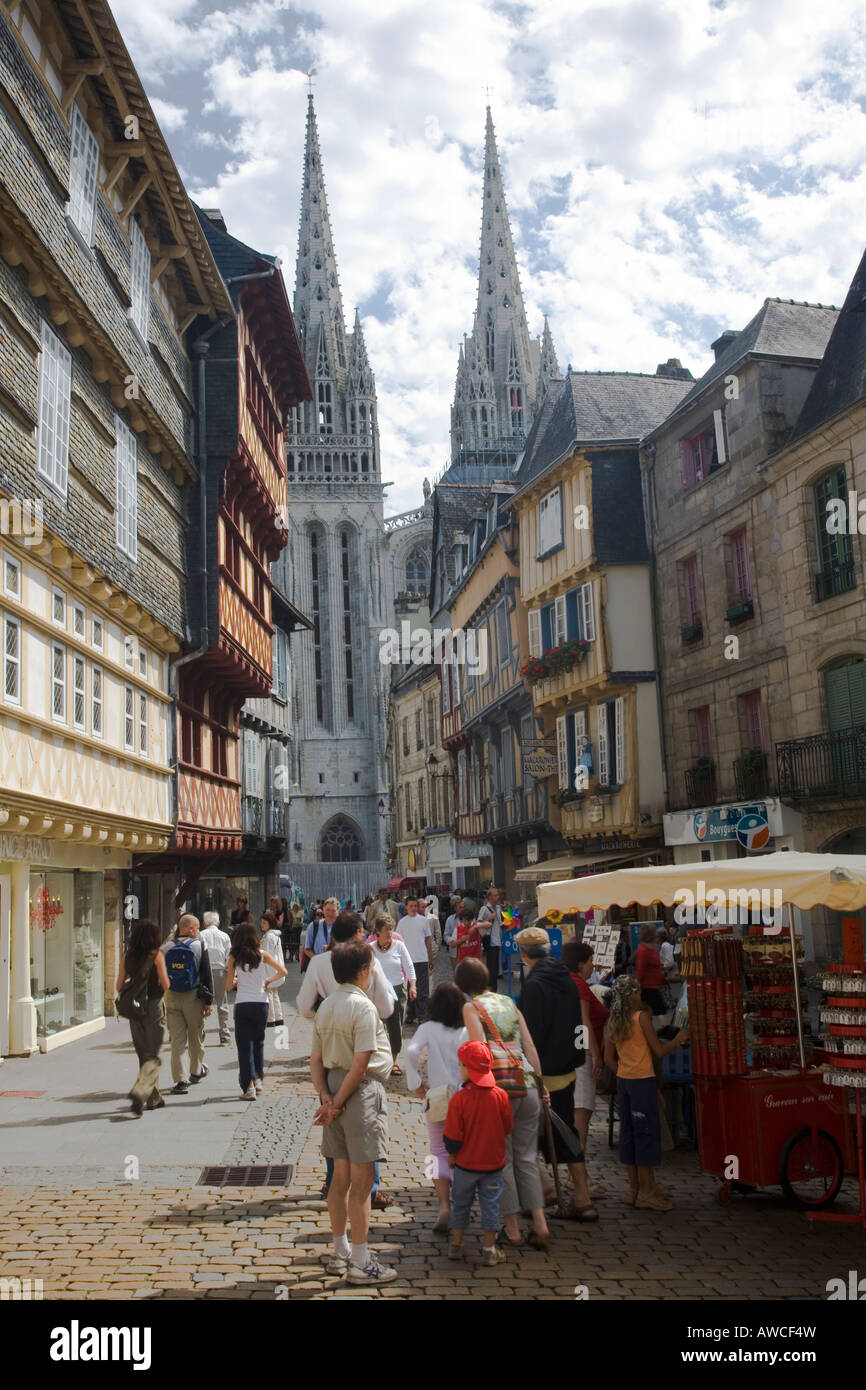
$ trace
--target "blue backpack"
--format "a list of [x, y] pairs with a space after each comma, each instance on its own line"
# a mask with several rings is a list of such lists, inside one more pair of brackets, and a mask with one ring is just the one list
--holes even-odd
[[197, 988], [199, 981], [198, 959], [190, 939], [177, 939], [165, 953], [165, 962], [169, 978], [170, 991], [187, 992]]

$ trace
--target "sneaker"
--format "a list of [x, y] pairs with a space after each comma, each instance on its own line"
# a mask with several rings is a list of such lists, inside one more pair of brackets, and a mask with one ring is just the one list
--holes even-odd
[[255, 1087], [253, 1083], [251, 1083], [247, 1089], [242, 1095], [242, 1099], [249, 1101], [255, 1101], [257, 1097]]
[[178, 1095], [184, 1095], [188, 1093], [189, 1089], [189, 1083], [182, 1081], [177, 1083], [171, 1090], [171, 1094]]
[[190, 1080], [191, 1084], [196, 1084], [205, 1078], [208, 1074], [208, 1067], [202, 1063], [202, 1068], [200, 1073], [191, 1075]]
[[671, 1210], [673, 1206], [672, 1202], [660, 1191], [655, 1189], [650, 1193], [646, 1195], [638, 1193], [634, 1204], [636, 1210], [646, 1210], [660, 1212], [665, 1212]]
[[457, 1244], [452, 1241], [449, 1246], [448, 1255], [449, 1260], [455, 1261], [464, 1259], [464, 1248], [463, 1244]]
[[375, 1256], [371, 1256], [367, 1265], [363, 1270], [348, 1261], [347, 1277], [348, 1283], [362, 1285], [376, 1285], [393, 1281], [398, 1277], [395, 1269], [380, 1264]]
[[506, 1255], [505, 1251], [495, 1244], [494, 1246], [485, 1248], [482, 1252], [481, 1263], [485, 1266], [493, 1266], [506, 1261]]
[[349, 1257], [337, 1255], [332, 1252], [324, 1261], [324, 1266], [327, 1273], [341, 1278], [345, 1278], [347, 1274], [349, 1263]]
[[262, 1079], [256, 1079], [254, 1085], [256, 1096], [262, 1094], [263, 1090], [263, 1083]]

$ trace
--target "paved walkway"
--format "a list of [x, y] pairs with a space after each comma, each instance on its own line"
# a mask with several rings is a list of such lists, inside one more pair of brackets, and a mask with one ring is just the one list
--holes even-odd
[[[863, 1237], [859, 1227], [809, 1223], [772, 1192], [717, 1206], [714, 1180], [698, 1174], [696, 1155], [680, 1151], [665, 1158], [662, 1180], [675, 1198], [675, 1211], [662, 1215], [636, 1212], [622, 1204], [623, 1178], [600, 1111], [594, 1120], [589, 1145], [590, 1177], [602, 1219], [592, 1228], [554, 1220], [549, 1254], [509, 1250], [507, 1264], [491, 1270], [479, 1264], [480, 1231], [471, 1228], [464, 1265], [447, 1261], [445, 1240], [432, 1234], [436, 1205], [423, 1174], [426, 1141], [420, 1102], [392, 1083], [392, 1148], [383, 1183], [397, 1198], [389, 1212], [376, 1214], [370, 1243], [399, 1270], [399, 1280], [378, 1290], [356, 1290], [324, 1275], [320, 1257], [331, 1247], [325, 1204], [317, 1198], [323, 1175], [319, 1132], [308, 1128], [316, 1100], [305, 1069], [311, 1025], [293, 1016], [286, 1048], [275, 1049], [270, 1038], [265, 1100], [245, 1105], [238, 1100], [233, 1049], [213, 1050], [211, 1075], [197, 1088], [142, 1119], [127, 1118], [125, 1091], [135, 1067], [123, 1025], [111, 1023], [104, 1033], [45, 1056], [0, 1065], [0, 1089], [46, 1089], [45, 1097], [0, 1099], [0, 1266], [3, 1278], [42, 1279], [44, 1299], [172, 1299], [181, 1298], [320, 1299], [574, 1299], [583, 1288], [591, 1299], [824, 1299], [827, 1281], [863, 1264]], [[212, 1162], [297, 1162], [294, 1184], [290, 1189], [216, 1189], [196, 1186], [201, 1168]], [[137, 1158], [139, 1178], [126, 1181], [123, 1164]], [[854, 1204], [853, 1186], [847, 1183], [846, 1205]], [[293, 998], [296, 979], [284, 991]]]

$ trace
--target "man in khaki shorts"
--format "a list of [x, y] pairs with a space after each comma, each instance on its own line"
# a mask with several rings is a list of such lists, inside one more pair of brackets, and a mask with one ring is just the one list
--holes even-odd
[[[349, 943], [333, 953], [333, 970], [338, 989], [325, 1000], [315, 1015], [310, 1065], [312, 1079], [322, 1102], [314, 1121], [324, 1126], [322, 1154], [334, 1160], [334, 1173], [327, 1196], [334, 1252], [326, 1265], [328, 1272], [346, 1277], [352, 1284], [377, 1285], [395, 1280], [397, 1271], [380, 1264], [367, 1245], [370, 1217], [370, 1199], [376, 1162], [388, 1159], [388, 1115], [384, 1080], [391, 1074], [392, 1060], [387, 1033], [368, 994], [374, 954], [367, 943]], [[351, 1247], [346, 1232], [350, 1223], [352, 1238]]]

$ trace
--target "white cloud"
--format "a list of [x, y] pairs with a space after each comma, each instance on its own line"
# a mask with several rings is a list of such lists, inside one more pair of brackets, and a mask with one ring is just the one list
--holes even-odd
[[[530, 0], [513, 7], [482, 0], [307, 0], [295, 11], [280, 1], [115, 0], [115, 15], [170, 134], [182, 141], [182, 162], [200, 195], [223, 209], [231, 229], [245, 240], [281, 255], [293, 284], [305, 108], [305, 69], [312, 59], [325, 174], [347, 318], [356, 304], [387, 292], [387, 309], [364, 320], [367, 343], [378, 384], [384, 475], [398, 480], [388, 497], [397, 510], [416, 504], [422, 478], [445, 464], [458, 341], [472, 323], [480, 216], [485, 85], [490, 87], [531, 330], [548, 310], [561, 365], [653, 371], [658, 361], [677, 355], [697, 373], [710, 363], [709, 340], [722, 327], [743, 327], [767, 294], [840, 303], [866, 238], [866, 176], [859, 165], [866, 140], [866, 30], [859, 0], [815, 6], [812, 0], [735, 0], [720, 6], [701, 0]], [[196, 152], [219, 153], [221, 131], [230, 141], [221, 173], [196, 176]], [[203, 93], [212, 115], [202, 118], [189, 92]]]
[[186, 122], [188, 115], [188, 109], [180, 107], [156, 97], [151, 97], [150, 102], [155, 115], [163, 131], [172, 132], [181, 129]]

